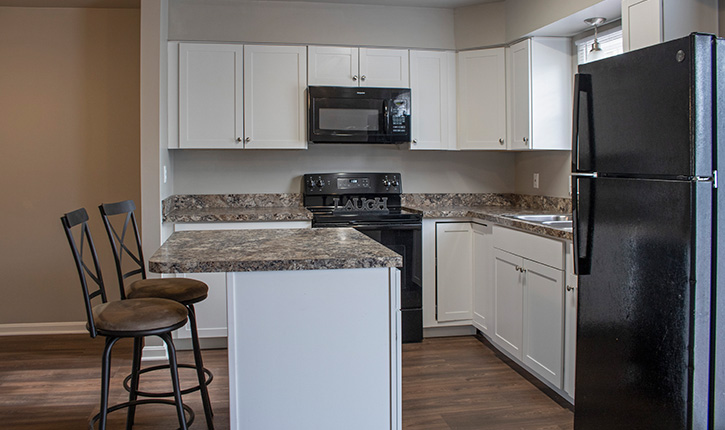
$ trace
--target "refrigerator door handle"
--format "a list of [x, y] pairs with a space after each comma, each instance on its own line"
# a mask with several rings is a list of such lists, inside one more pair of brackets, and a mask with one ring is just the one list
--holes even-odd
[[[591, 91], [591, 76], [589, 75], [577, 73], [575, 76], [574, 87], [573, 113], [572, 120], [572, 172], [578, 172], [580, 168], [579, 122], [580, 116], [580, 107], [581, 93], [587, 94], [587, 103], [590, 103]], [[589, 165], [592, 165], [591, 160], [590, 161]]]
[[572, 173], [571, 175], [573, 178], [580, 177], [597, 178], [598, 176], [598, 172], [593, 172], [589, 173]]
[[[591, 179], [597, 178], [597, 173], [572, 174], [573, 216], [573, 256], [574, 274], [578, 276], [590, 274], [591, 235], [593, 218], [592, 213], [591, 201], [588, 197], [585, 202], [580, 198], [579, 187], [579, 177], [592, 183]], [[583, 215], [587, 217], [587, 222], [584, 233], [582, 227], [580, 220]], [[584, 239], [585, 252], [582, 252], [582, 239]], [[590, 189], [587, 195], [591, 195], [591, 187]]]

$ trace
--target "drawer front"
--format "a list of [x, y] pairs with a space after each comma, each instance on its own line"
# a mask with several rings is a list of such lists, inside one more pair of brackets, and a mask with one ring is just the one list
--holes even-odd
[[562, 270], [564, 269], [564, 242], [516, 230], [498, 226], [494, 226], [493, 231], [493, 247], [535, 261], [548, 266]]

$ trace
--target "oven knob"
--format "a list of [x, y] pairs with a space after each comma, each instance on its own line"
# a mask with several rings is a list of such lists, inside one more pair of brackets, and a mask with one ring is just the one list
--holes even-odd
[[318, 179], [316, 183], [318, 187], [323, 187], [325, 184], [323, 180], [322, 179]]
[[382, 180], [384, 187], [390, 187], [391, 183], [391, 181], [386, 178]]
[[311, 178], [310, 179], [308, 184], [310, 188], [314, 188], [316, 184], [315, 180]]
[[397, 179], [393, 179], [392, 184], [393, 187], [397, 187], [399, 185], [399, 181]]

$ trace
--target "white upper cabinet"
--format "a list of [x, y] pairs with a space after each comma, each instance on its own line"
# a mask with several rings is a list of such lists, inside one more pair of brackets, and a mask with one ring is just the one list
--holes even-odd
[[306, 110], [307, 56], [305, 47], [289, 46], [182, 43], [171, 42], [169, 48], [169, 148], [241, 149], [268, 148], [303, 149], [307, 147], [306, 130]]
[[314, 86], [350, 86], [373, 87], [388, 87], [409, 88], [409, 67], [408, 50], [359, 48], [315, 46], [309, 46], [309, 75], [308, 84]]
[[572, 65], [571, 44], [568, 38], [541, 37], [525, 40], [508, 47], [506, 64], [508, 101], [508, 141], [505, 147], [510, 150], [538, 149], [543, 150], [569, 150], [571, 135]]
[[312, 86], [357, 86], [359, 82], [359, 57], [358, 48], [342, 47], [308, 46], [308, 63], [309, 71], [308, 84]]
[[306, 130], [306, 102], [305, 93], [307, 78], [306, 47], [297, 46], [245, 45], [244, 50], [244, 104], [245, 148], [250, 149], [268, 148], [303, 149], [307, 147]]
[[410, 85], [412, 93], [412, 140], [410, 148], [416, 150], [437, 150], [456, 149], [456, 131], [455, 52], [425, 51], [410, 51]]
[[[178, 47], [178, 144], [179, 148], [241, 148], [243, 131], [242, 82], [243, 47], [240, 45], [181, 43]], [[169, 69], [176, 70], [172, 64]]]
[[506, 149], [506, 79], [505, 48], [500, 48], [458, 52], [458, 148], [463, 150], [472, 149]]
[[693, 32], [718, 34], [718, 0], [622, 0], [622, 19], [624, 51], [634, 50], [686, 36]]
[[409, 65], [408, 50], [380, 49], [360, 48], [359, 56], [360, 86], [369, 87], [378, 87], [409, 88]]

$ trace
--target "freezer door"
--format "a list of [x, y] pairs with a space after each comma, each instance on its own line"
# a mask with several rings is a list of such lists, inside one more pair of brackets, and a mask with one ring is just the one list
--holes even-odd
[[708, 176], [712, 174], [711, 158], [712, 136], [712, 36], [694, 35], [689, 37], [579, 66], [574, 98], [573, 172], [598, 172], [603, 175], [646, 176], [671, 177]]
[[[696, 302], [695, 289], [702, 283], [709, 289], [709, 277], [700, 280], [696, 260], [709, 261], [709, 248], [700, 255], [695, 250], [707, 247], [707, 234], [697, 240], [695, 217], [708, 222], [711, 208], [705, 204], [702, 210], [695, 204], [699, 188], [706, 196], [711, 185], [690, 182], [607, 178], [576, 178], [578, 214], [578, 255], [582, 259], [579, 276], [576, 363], [576, 397], [575, 430], [643, 429], [676, 430], [691, 428], [693, 398], [697, 398], [690, 373], [695, 361], [691, 328], [696, 324], [693, 310]], [[705, 362], [708, 350], [705, 346]]]

